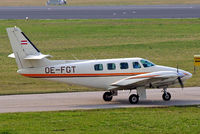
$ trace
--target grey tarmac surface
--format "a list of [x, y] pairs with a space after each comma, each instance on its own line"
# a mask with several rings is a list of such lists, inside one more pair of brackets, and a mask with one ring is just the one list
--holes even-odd
[[[120, 91], [118, 96], [114, 97], [111, 102], [104, 102], [102, 98], [103, 92], [102, 91], [98, 92], [86, 92], [64, 93], [59, 93], [41, 94], [19, 95], [14, 95], [0, 96], [0, 113], [17, 112], [22, 112], [45, 111], [52, 111], [67, 110], [90, 109], [101, 109], [116, 108], [139, 107], [156, 107], [171, 106], [194, 105], [200, 105], [200, 87], [191, 87], [182, 89], [180, 88], [172, 88], [168, 89], [172, 96], [171, 101], [162, 101], [162, 94], [161, 89], [153, 89], [147, 90], [147, 100], [141, 101], [137, 104], [133, 105], [129, 103], [128, 99], [129, 95], [129, 91]], [[136, 92], [132, 91], [131, 94]]]
[[54, 6], [48, 7], [0, 7], [0, 19], [24, 19], [29, 16], [29, 19], [112, 19], [133, 18], [200, 18], [200, 5], [159, 5], [139, 6], [129, 5], [127, 6], [76, 6], [78, 7], [72, 6], [64, 6], [58, 7], [60, 6], [52, 7]]

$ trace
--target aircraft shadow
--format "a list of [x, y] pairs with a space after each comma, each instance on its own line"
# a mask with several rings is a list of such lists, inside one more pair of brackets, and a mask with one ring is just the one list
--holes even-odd
[[176, 106], [181, 106], [194, 105], [198, 105], [200, 104], [200, 100], [173, 100], [169, 101], [155, 100], [149, 100], [141, 101], [137, 104], [130, 104], [128, 100], [115, 100], [111, 102], [108, 102], [106, 105], [106, 101], [104, 104], [88, 105], [81, 105], [75, 106], [75, 108], [86, 109], [92, 109], [109, 108], [117, 108], [134, 107], [155, 107]]

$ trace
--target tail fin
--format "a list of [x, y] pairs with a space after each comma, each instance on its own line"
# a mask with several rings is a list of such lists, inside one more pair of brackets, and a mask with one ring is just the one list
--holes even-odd
[[48, 57], [52, 57], [49, 55], [44, 55], [40, 53], [40, 52], [35, 46], [23, 32], [18, 27], [14, 27], [12, 28], [8, 28], [6, 29], [8, 34], [9, 39], [11, 44], [14, 55], [10, 56], [11, 57], [15, 57], [16, 61], [17, 64], [19, 69], [26, 68], [30, 68], [35, 67], [42, 66], [42, 62], [46, 62], [49, 60], [45, 58]]

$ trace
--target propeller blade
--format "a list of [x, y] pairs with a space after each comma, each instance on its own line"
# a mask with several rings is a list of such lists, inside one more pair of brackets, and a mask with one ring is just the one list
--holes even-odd
[[179, 77], [177, 78], [180, 84], [181, 88], [184, 88], [183, 81], [182, 83], [181, 77]]

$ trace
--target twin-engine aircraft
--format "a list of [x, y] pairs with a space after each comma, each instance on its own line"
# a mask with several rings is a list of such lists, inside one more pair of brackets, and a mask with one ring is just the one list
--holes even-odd
[[141, 58], [128, 58], [112, 59], [90, 60], [49, 60], [50, 55], [46, 55], [42, 54], [23, 32], [17, 27], [7, 28], [7, 33], [14, 53], [8, 56], [16, 59], [16, 61], [18, 68], [18, 73], [24, 76], [33, 78], [37, 78], [62, 82], [69, 84], [74, 84], [89, 87], [105, 89], [107, 90], [103, 95], [103, 99], [106, 101], [112, 101], [113, 96], [117, 96], [119, 90], [136, 90], [137, 94], [131, 94], [128, 101], [132, 104], [136, 104], [140, 100], [146, 99], [146, 88], [163, 88], [163, 92], [164, 92], [162, 96], [163, 100], [168, 101], [171, 99], [171, 95], [167, 90], [168, 86], [173, 85], [179, 83], [183, 89], [183, 81], [190, 78], [192, 74], [186, 71], [176, 68], [169, 67], [157, 65], [145, 59]]

